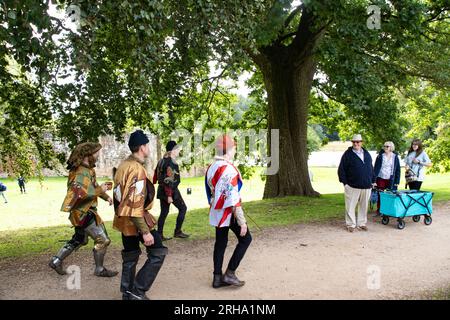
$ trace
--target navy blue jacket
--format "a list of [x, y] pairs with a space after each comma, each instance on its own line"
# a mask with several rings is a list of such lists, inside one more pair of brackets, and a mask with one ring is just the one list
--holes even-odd
[[[397, 186], [395, 185], [398, 185], [400, 181], [400, 170], [401, 172], [400, 166], [400, 162], [399, 158], [398, 153], [394, 152], [394, 168], [393, 175], [391, 175], [390, 180], [390, 184], [389, 189], [392, 190], [397, 190]], [[373, 181], [375, 181], [379, 174], [381, 169], [382, 163], [382, 155], [384, 154], [384, 150], [381, 150], [378, 155], [375, 162], [374, 171], [374, 176]]]
[[368, 189], [372, 187], [373, 177], [373, 170], [372, 159], [369, 153], [366, 149], [362, 148], [364, 152], [364, 163], [353, 151], [351, 146], [344, 153], [341, 159], [340, 164], [338, 170], [339, 181], [345, 185], [347, 184], [353, 188], [364, 189]]

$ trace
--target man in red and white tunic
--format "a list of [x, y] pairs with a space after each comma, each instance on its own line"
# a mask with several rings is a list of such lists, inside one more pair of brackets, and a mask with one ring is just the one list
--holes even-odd
[[[251, 234], [248, 229], [241, 203], [240, 190], [242, 186], [242, 178], [240, 172], [232, 163], [234, 157], [236, 152], [236, 146], [234, 140], [227, 135], [222, 135], [216, 142], [216, 156], [213, 163], [209, 166], [205, 176], [205, 186], [208, 199], [210, 206], [209, 218], [210, 224], [216, 228], [216, 239], [214, 249], [214, 267], [213, 288], [217, 288], [229, 285], [238, 286], [242, 286], [246, 283], [238, 279], [235, 272], [252, 240]], [[228, 233], [231, 228], [239, 241], [229, 262], [226, 272], [222, 273], [223, 260], [228, 240]]]

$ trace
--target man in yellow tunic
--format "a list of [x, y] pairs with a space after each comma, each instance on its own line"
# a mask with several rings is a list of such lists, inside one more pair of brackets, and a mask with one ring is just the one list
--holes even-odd
[[[143, 165], [150, 152], [147, 137], [142, 130], [137, 130], [131, 134], [128, 144], [132, 154], [120, 164], [114, 176], [114, 202], [115, 214], [113, 227], [122, 233], [123, 248], [122, 253], [122, 273], [120, 289], [123, 300], [147, 300], [148, 298], [145, 294], [154, 282], [167, 254], [167, 248], [163, 246], [160, 234], [154, 228], [156, 220], [149, 212], [152, 207], [155, 194], [154, 186], [150, 181]], [[142, 268], [136, 273], [136, 267], [141, 253], [140, 242], [146, 246], [147, 259]]]
[[88, 236], [94, 240], [94, 247], [93, 252], [95, 263], [95, 268], [94, 275], [101, 277], [112, 277], [118, 274], [118, 272], [106, 269], [103, 265], [104, 257], [110, 242], [108, 235], [103, 222], [97, 211], [97, 198], [99, 197], [108, 202], [112, 205], [113, 201], [105, 192], [112, 189], [112, 183], [106, 183], [98, 185], [94, 168], [99, 155], [99, 151], [102, 146], [97, 143], [86, 142], [75, 147], [67, 161], [69, 173], [67, 188], [67, 194], [61, 207], [61, 211], [70, 212], [69, 219], [75, 228], [75, 233], [70, 241], [69, 240], [49, 262], [49, 266], [59, 274], [63, 275], [67, 273], [63, 268], [63, 260], [80, 247], [88, 243]]

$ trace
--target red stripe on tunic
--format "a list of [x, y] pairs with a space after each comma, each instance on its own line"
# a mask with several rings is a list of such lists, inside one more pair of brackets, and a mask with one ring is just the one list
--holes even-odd
[[238, 178], [239, 178], [237, 174], [230, 182], [232, 186], [235, 186], [233, 187], [237, 186], [238, 182]]
[[227, 165], [226, 165], [219, 167], [216, 171], [211, 181], [211, 182], [214, 188], [215, 187], [222, 174], [225, 170], [227, 167]]
[[215, 209], [222, 209], [225, 201], [225, 194], [221, 194], [221, 195], [218, 200], [214, 208]]
[[219, 223], [218, 226], [219, 227], [225, 222], [227, 218], [232, 212], [232, 207], [229, 207], [225, 208], [222, 218]]
[[236, 171], [239, 176], [240, 176], [240, 171], [233, 165], [235, 164], [230, 163], [230, 164]]

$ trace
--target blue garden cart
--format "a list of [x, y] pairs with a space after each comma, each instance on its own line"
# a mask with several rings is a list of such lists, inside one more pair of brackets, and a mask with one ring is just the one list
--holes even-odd
[[380, 191], [380, 212], [382, 219], [382, 224], [385, 225], [389, 224], [390, 217], [397, 218], [397, 225], [398, 229], [405, 229], [405, 217], [412, 217], [413, 222], [419, 222], [422, 215], [424, 216], [424, 221], [425, 225], [430, 225], [432, 222], [431, 213], [432, 215], [432, 200], [434, 193], [425, 191], [411, 190], [404, 190], [400, 191]]

